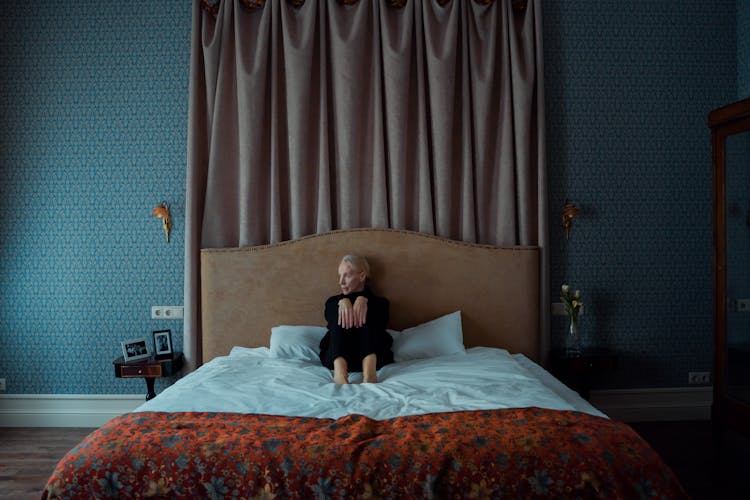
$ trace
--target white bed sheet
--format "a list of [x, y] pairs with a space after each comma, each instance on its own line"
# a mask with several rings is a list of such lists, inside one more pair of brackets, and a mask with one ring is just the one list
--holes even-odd
[[576, 410], [604, 417], [602, 413], [558, 381], [541, 367], [522, 355], [511, 355], [505, 350], [480, 347], [468, 349], [465, 353], [389, 364], [378, 371], [378, 384], [362, 384], [361, 373], [350, 374], [351, 385], [333, 384], [331, 372], [320, 364], [296, 360], [273, 358], [267, 348], [247, 348], [235, 347], [229, 355], [216, 358], [179, 380], [156, 397], [134, 410], [176, 412], [188, 411], [231, 412], [326, 418], [337, 418], [350, 414], [359, 414], [379, 420], [401, 416], [440, 412], [536, 406], [549, 409]]

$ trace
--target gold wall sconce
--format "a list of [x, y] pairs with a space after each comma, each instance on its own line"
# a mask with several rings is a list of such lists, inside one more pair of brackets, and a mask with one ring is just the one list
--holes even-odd
[[166, 236], [167, 244], [170, 240], [170, 234], [172, 227], [171, 215], [169, 210], [169, 206], [166, 201], [162, 201], [161, 203], [152, 209], [152, 215], [160, 219], [161, 219], [163, 228]]
[[565, 205], [563, 209], [562, 216], [562, 224], [564, 228], [565, 232], [566, 239], [569, 239], [569, 233], [572, 222], [575, 217], [577, 217], [580, 211], [570, 200], [566, 199]]

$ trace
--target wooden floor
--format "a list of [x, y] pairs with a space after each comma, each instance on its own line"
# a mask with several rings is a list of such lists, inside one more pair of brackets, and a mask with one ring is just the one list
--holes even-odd
[[719, 500], [750, 499], [750, 437], [730, 431], [725, 432], [720, 451], [716, 449], [710, 421], [696, 421], [692, 422], [666, 422], [634, 423], [630, 424], [662, 457], [679, 478], [683, 486], [694, 500]]
[[0, 499], [39, 499], [47, 479], [60, 459], [94, 429], [63, 428], [0, 428]]
[[[656, 449], [679, 477], [683, 485], [694, 500], [735, 499], [750, 499], [750, 439], [730, 432], [726, 436], [718, 468], [711, 433], [710, 421], [690, 422], [635, 423], [630, 425]], [[0, 428], [0, 499], [38, 499], [48, 477], [59, 459], [93, 429], [49, 428]]]

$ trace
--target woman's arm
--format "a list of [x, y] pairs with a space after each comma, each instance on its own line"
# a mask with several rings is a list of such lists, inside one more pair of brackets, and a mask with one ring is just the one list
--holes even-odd
[[374, 296], [365, 292], [351, 294], [347, 296], [342, 295], [330, 297], [326, 302], [325, 315], [329, 331], [335, 325], [340, 326], [345, 329], [360, 327], [367, 323], [375, 328], [382, 330], [386, 328], [389, 318], [389, 301], [385, 298]]
[[359, 295], [355, 300], [352, 308], [353, 316], [353, 326], [357, 327], [361, 327], [367, 322], [368, 304], [368, 297], [364, 295]]
[[349, 329], [364, 324], [364, 314], [366, 314], [366, 305], [364, 313], [362, 311], [362, 300], [366, 301], [366, 297], [360, 300], [360, 295], [352, 295], [348, 296], [340, 295], [331, 297], [326, 301], [325, 308], [325, 317], [327, 322], [328, 330], [331, 330], [338, 326], [345, 329]]
[[367, 322], [374, 330], [385, 330], [389, 320], [389, 301], [385, 298], [372, 296], [368, 302], [368, 311]]
[[334, 329], [338, 325], [339, 311], [339, 300], [344, 296], [340, 295], [328, 298], [325, 304], [325, 308], [324, 313], [327, 325], [329, 331]]
[[353, 304], [349, 298], [345, 297], [338, 302], [338, 325], [345, 329], [349, 329], [355, 326], [356, 323]]

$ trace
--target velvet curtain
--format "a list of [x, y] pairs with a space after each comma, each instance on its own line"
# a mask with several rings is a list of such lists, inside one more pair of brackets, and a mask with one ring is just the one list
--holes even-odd
[[185, 354], [192, 367], [200, 363], [199, 248], [244, 246], [277, 242], [334, 229], [361, 227], [390, 227], [424, 232], [459, 240], [499, 245], [535, 245], [543, 248], [542, 282], [546, 291], [547, 231], [541, 1], [411, 0], [301, 1], [193, 0], [185, 261]]

